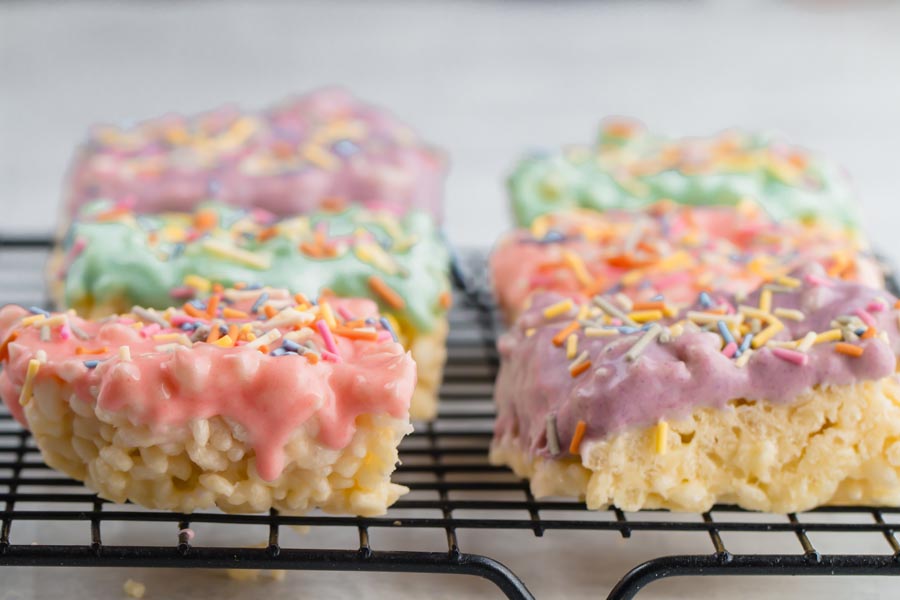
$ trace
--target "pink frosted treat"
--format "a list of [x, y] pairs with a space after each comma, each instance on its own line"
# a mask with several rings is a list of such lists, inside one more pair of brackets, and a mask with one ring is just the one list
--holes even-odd
[[239, 207], [264, 209], [282, 217], [308, 212], [330, 203], [355, 202], [401, 214], [416, 207], [440, 219], [443, 181], [447, 167], [443, 155], [417, 138], [413, 130], [385, 111], [364, 103], [340, 88], [325, 88], [265, 110], [250, 114], [229, 106], [196, 116], [166, 115], [129, 128], [102, 125], [93, 129], [87, 142], [79, 149], [72, 165], [66, 202], [66, 218], [71, 218], [82, 205], [99, 198], [112, 199], [137, 212], [190, 211], [198, 201], [213, 199]]
[[228, 290], [165, 312], [135, 307], [128, 313], [97, 321], [82, 320], [73, 313], [53, 313], [11, 305], [0, 310], [0, 362], [0, 395], [18, 420], [32, 431], [46, 463], [95, 489], [101, 496], [120, 502], [128, 500], [153, 508], [184, 511], [217, 507], [230, 512], [277, 510], [298, 514], [317, 507], [330, 512], [364, 515], [382, 514], [406, 489], [389, 481], [397, 461], [397, 444], [410, 430], [408, 409], [416, 380], [415, 363], [377, 314], [375, 304], [368, 300], [321, 298], [318, 304], [273, 288]]

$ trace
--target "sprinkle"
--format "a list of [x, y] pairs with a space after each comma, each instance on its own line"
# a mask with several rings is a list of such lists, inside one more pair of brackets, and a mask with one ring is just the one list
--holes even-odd
[[251, 313], [257, 314], [262, 306], [266, 303], [269, 298], [268, 292], [262, 291], [254, 303], [251, 308]]
[[574, 303], [570, 298], [549, 306], [543, 310], [543, 315], [545, 319], [551, 319], [569, 312], [574, 308]]
[[873, 316], [868, 312], [860, 307], [859, 309], [854, 310], [854, 314], [860, 317], [860, 318], [867, 326], [872, 328], [877, 327], [877, 323]]
[[841, 329], [832, 329], [827, 331], [817, 334], [815, 341], [816, 344], [823, 343], [838, 341], [842, 339], [843, 335]]
[[103, 347], [95, 349], [89, 349], [85, 347], [81, 346], [76, 346], [76, 355], [82, 355], [89, 354], [87, 355], [96, 354], [103, 354], [109, 351], [107, 347]]
[[322, 358], [330, 362], [337, 363], [343, 362], [339, 355], [326, 350], [322, 350], [321, 354]]
[[808, 352], [815, 343], [818, 337], [817, 333], [813, 331], [810, 331], [801, 339], [797, 345], [797, 350], [800, 352]]
[[644, 323], [653, 321], [657, 321], [663, 318], [663, 314], [662, 310], [656, 309], [637, 311], [629, 313], [628, 317], [638, 323]]
[[388, 331], [391, 335], [394, 342], [398, 342], [399, 340], [398, 336], [394, 328], [386, 317], [380, 317], [379, 321], [383, 328]]
[[810, 273], [804, 276], [806, 282], [814, 286], [821, 286], [830, 287], [833, 285], [832, 282], [815, 274]]
[[198, 275], [190, 274], [184, 277], [183, 284], [186, 286], [194, 289], [201, 294], [205, 294], [209, 293], [212, 287], [212, 283], [210, 280]]
[[34, 306], [32, 306], [27, 309], [31, 312], [31, 313], [43, 315], [44, 317], [49, 318], [50, 316], [50, 312], [44, 309]]
[[356, 328], [356, 329], [344, 327], [336, 327], [333, 332], [337, 335], [350, 339], [375, 341], [378, 337], [378, 332], [373, 329], [367, 328]]
[[743, 316], [739, 314], [737, 315], [726, 315], [708, 312], [688, 311], [686, 316], [689, 321], [700, 324], [716, 324], [720, 321], [724, 321], [728, 324], [740, 325], [743, 321]]
[[877, 334], [877, 329], [874, 327], [869, 327], [860, 335], [860, 339], [869, 339], [873, 337]]
[[405, 302], [403, 298], [381, 278], [375, 275], [369, 277], [368, 282], [370, 289], [379, 296], [391, 307], [397, 310], [401, 310], [405, 308]]
[[743, 353], [747, 352], [751, 345], [754, 335], [753, 333], [747, 333], [743, 338], [738, 350], [743, 356]]
[[567, 359], [571, 360], [575, 357], [577, 353], [578, 343], [578, 339], [577, 335], [573, 333], [568, 336], [566, 340], [566, 355]]
[[757, 349], [763, 346], [778, 333], [784, 328], [783, 323], [777, 320], [774, 320], [764, 329], [754, 336], [751, 345], [752, 349]]
[[[228, 335], [220, 337], [211, 343], [220, 347], [229, 348], [234, 346], [234, 340]], [[218, 328], [215, 326], [211, 331], [216, 330], [217, 332]], [[251, 344], [247, 344], [248, 346]]]
[[212, 254], [224, 258], [230, 259], [238, 263], [260, 270], [268, 270], [271, 266], [271, 258], [241, 249], [220, 240], [208, 239], [203, 242], [203, 248]]
[[563, 259], [575, 275], [576, 278], [582, 286], [588, 286], [593, 283], [593, 279], [587, 269], [582, 259], [576, 254], [569, 250], [563, 250]]
[[560, 450], [556, 418], [556, 414], [546, 414], [546, 423], [547, 443], [552, 456], [559, 454]]
[[726, 345], [734, 343], [735, 345], [735, 349], [737, 349], [736, 342], [732, 333], [724, 320], [717, 320], [717, 327], [722, 337], [725, 341]]
[[245, 347], [252, 349], [260, 349], [262, 346], [267, 345], [276, 341], [282, 337], [281, 332], [277, 329], [272, 329], [259, 337], [247, 343]]
[[66, 321], [60, 328], [59, 335], [61, 340], [65, 341], [71, 338], [72, 330], [70, 326]]
[[210, 326], [208, 334], [206, 338], [205, 342], [212, 344], [219, 340], [221, 336], [221, 331], [217, 324], [214, 324]]
[[740, 357], [735, 361], [735, 365], [740, 368], [743, 368], [748, 362], [750, 358], [754, 353], [753, 349], [749, 349], [744, 351]]
[[805, 366], [807, 363], [809, 358], [807, 354], [786, 348], [773, 348], [772, 353], [776, 356], [781, 359], [799, 366]]
[[194, 318], [203, 319], [207, 318], [206, 312], [200, 310], [190, 303], [186, 303], [182, 306], [182, 310], [188, 315]]
[[553, 346], [561, 347], [568, 337], [580, 328], [578, 321], [572, 321], [564, 328], [558, 332], [552, 339]]
[[842, 326], [841, 329], [842, 337], [845, 342], [855, 342], [859, 339], [855, 332], [851, 328], [847, 326]]
[[666, 454], [667, 448], [667, 442], [669, 426], [667, 421], [661, 420], [657, 423], [655, 430], [655, 445], [656, 453], [661, 455]]
[[834, 345], [834, 350], [837, 352], [849, 356], [858, 358], [863, 355], [865, 349], [861, 346], [840, 342]]
[[707, 308], [712, 308], [713, 304], [712, 300], [708, 293], [702, 290], [699, 295], [699, 301], [702, 307]]
[[223, 317], [227, 319], [244, 319], [249, 318], [248, 313], [228, 307], [223, 307]]
[[40, 361], [36, 359], [30, 359], [28, 365], [25, 378], [22, 386], [19, 398], [19, 405], [24, 406], [30, 402], [32, 396], [34, 379], [37, 375], [41, 365]]
[[330, 330], [329, 330], [325, 321], [320, 318], [315, 324], [316, 328], [323, 339], [326, 349], [334, 354], [339, 354], [335, 341]]
[[444, 311], [449, 310], [452, 306], [453, 302], [452, 295], [450, 292], [445, 290], [439, 296], [439, 305]]
[[723, 355], [730, 359], [738, 352], [738, 346], [735, 341], [731, 341], [726, 344], [722, 351]]
[[43, 342], [49, 342], [51, 338], [51, 331], [49, 326], [43, 325], [40, 330], [40, 340]]
[[219, 302], [220, 302], [220, 295], [214, 295], [209, 298], [206, 310], [206, 312], [209, 318], [213, 318], [217, 315]]
[[787, 276], [781, 276], [776, 278], [776, 281], [778, 284], [788, 288], [797, 288], [801, 286], [801, 281], [793, 277]]
[[771, 313], [772, 295], [772, 290], [765, 288], [760, 292], [759, 303], [759, 310], [765, 313]]
[[780, 307], [774, 309], [775, 316], [786, 319], [794, 321], [802, 321], [805, 319], [805, 315], [800, 311], [795, 309], [791, 309]]
[[627, 325], [636, 326], [637, 324], [624, 313], [606, 299], [601, 296], [594, 296], [593, 299], [594, 304], [604, 311], [611, 317], [619, 319]]
[[606, 337], [613, 336], [618, 334], [618, 330], [614, 328], [609, 328], [587, 327], [584, 331], [586, 337], [594, 338], [597, 337]]
[[344, 306], [338, 306], [337, 311], [340, 316], [347, 322], [348, 326], [350, 326], [350, 322], [355, 320], [355, 316]]
[[31, 316], [23, 318], [21, 322], [22, 326], [29, 326], [39, 324], [46, 320], [46, 317], [42, 314], [36, 314]]
[[124, 345], [119, 347], [118, 354], [120, 360], [124, 362], [131, 362], [131, 357], [130, 346]]
[[569, 448], [569, 452], [572, 454], [578, 454], [579, 448], [586, 431], [586, 424], [583, 420], [579, 420], [576, 426]]
[[626, 361], [631, 362], [635, 361], [639, 357], [649, 344], [653, 342], [660, 334], [663, 328], [657, 324], [653, 324], [650, 329], [645, 332], [626, 353], [625, 356]]
[[[170, 326], [169, 322], [161, 317], [152, 309], [146, 309], [135, 305], [131, 310], [132, 313], [143, 321], [157, 324], [161, 327], [165, 327], [166, 328]], [[77, 333], [73, 326], [73, 332]]]
[[321, 315], [330, 329], [334, 329], [337, 325], [336, 319], [330, 306], [326, 301], [322, 301], [319, 306]]
[[304, 354], [304, 355], [310, 364], [316, 364], [319, 362], [320, 356], [318, 353], [309, 351]]
[[867, 305], [866, 310], [873, 312], [879, 312], [883, 311], [887, 308], [885, 303], [881, 298], [877, 298], [872, 301]]
[[282, 343], [282, 347], [286, 350], [290, 352], [294, 352], [300, 354], [306, 353], [306, 348], [303, 346], [289, 339], [284, 339]]
[[97, 367], [101, 361], [94, 359], [90, 360], [87, 360], [83, 363], [85, 367], [89, 369], [93, 369]]

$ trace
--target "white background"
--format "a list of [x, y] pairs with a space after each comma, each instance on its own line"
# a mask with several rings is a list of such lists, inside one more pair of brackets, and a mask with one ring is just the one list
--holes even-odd
[[[447, 229], [451, 239], [461, 245], [487, 246], [509, 225], [501, 181], [519, 154], [529, 149], [590, 140], [601, 115], [622, 114], [639, 117], [655, 129], [671, 133], [706, 134], [730, 126], [779, 129], [798, 142], [837, 157], [853, 174], [863, 201], [867, 228], [878, 247], [899, 258], [897, 174], [900, 170], [900, 5], [886, 2], [458, 2], [273, 3], [157, 2], [140, 3], [0, 3], [0, 232], [50, 232], [53, 228], [61, 183], [70, 153], [89, 125], [97, 121], [130, 122], [174, 109], [191, 112], [234, 101], [251, 108], [324, 84], [338, 83], [389, 107], [450, 153], [454, 167], [447, 186]], [[654, 553], [707, 552], [708, 542], [692, 545], [645, 533], [625, 542], [613, 534], [550, 534], [540, 541], [525, 533], [496, 536], [463, 531], [464, 550], [492, 554], [512, 566], [543, 597], [602, 597], [625, 570]], [[392, 598], [454, 597], [493, 593], [490, 585], [464, 578], [293, 573], [285, 584], [267, 584], [264, 591], [230, 582], [220, 574], [146, 571], [131, 575], [149, 584], [148, 598], [255, 597], [340, 598], [372, 594]], [[640, 597], [793, 598], [808, 590], [820, 597], [893, 597], [894, 580], [674, 580], [652, 586]], [[120, 597], [125, 571], [0, 570], [0, 598], [65, 597]], [[887, 546], [874, 535], [855, 549], [883, 552]], [[748, 549], [766, 550], [750, 539]]]

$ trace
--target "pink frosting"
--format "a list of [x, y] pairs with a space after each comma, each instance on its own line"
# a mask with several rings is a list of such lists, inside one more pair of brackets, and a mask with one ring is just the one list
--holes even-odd
[[[624, 357], [645, 331], [602, 337], [587, 337], [584, 330], [578, 330], [578, 354], [586, 350], [591, 367], [573, 378], [569, 370], [572, 360], [566, 356], [565, 345], [558, 347], [550, 340], [573, 319], [575, 308], [548, 321], [542, 311], [564, 297], [549, 292], [535, 296], [532, 308], [523, 313], [511, 330], [500, 338], [501, 366], [495, 392], [497, 411], [495, 438], [513, 437], [528, 451], [540, 455], [551, 455], [547, 429], [548, 416], [555, 420], [561, 451], [566, 452], [579, 421], [586, 422], [585, 440], [600, 439], [623, 430], [653, 425], [660, 420], [687, 416], [697, 407], [722, 407], [734, 398], [787, 404], [816, 386], [849, 384], [891, 376], [895, 371], [900, 344], [896, 298], [887, 292], [854, 283], [825, 279], [816, 264], [808, 268], [825, 286], [805, 279], [800, 289], [773, 294], [773, 307], [799, 310], [806, 315], [802, 321], [783, 319], [784, 329], [772, 339], [778, 341], [799, 340], [811, 331], [819, 333], [833, 329], [832, 321], [876, 302], [883, 310], [868, 314], [880, 334], [852, 342], [863, 348], [863, 355], [854, 358], [836, 351], [835, 342], [819, 343], [804, 353], [780, 350], [773, 343], [759, 348], [742, 367], [734, 359], [735, 349], [724, 342], [713, 324], [711, 332], [693, 328], [666, 342], [652, 341], [635, 361]], [[759, 300], [758, 291], [739, 304], [755, 306]], [[667, 326], [685, 317], [681, 314], [658, 322]], [[698, 304], [690, 310], [708, 310]]]
[[[40, 326], [22, 326], [21, 319], [31, 314], [21, 307], [9, 305], [0, 310], [0, 338], [6, 341], [14, 330], [18, 335], [9, 345], [0, 376], [0, 394], [17, 419], [27, 426], [19, 399], [29, 362], [44, 350], [47, 361], [40, 367], [35, 383], [52, 378], [71, 382], [76, 397], [69, 401], [95, 404], [98, 408], [123, 414], [129, 421], [161, 433], [188, 425], [191, 420], [221, 416], [241, 426], [247, 433], [249, 443], [255, 451], [257, 473], [268, 482], [277, 478], [284, 467], [284, 447], [296, 429], [315, 418], [318, 442], [337, 450], [350, 444], [360, 414], [385, 414], [405, 420], [416, 380], [415, 363], [398, 342], [349, 339], [338, 335], [333, 336], [339, 353], [339, 360], [310, 362], [305, 356], [296, 354], [274, 356], [246, 346], [223, 347], [202, 342], [160, 351], [152, 336], [183, 332], [178, 328], [132, 327], [133, 319], [115, 317], [94, 323], [70, 315], [67, 321], [90, 337], [85, 341], [73, 335], [64, 340], [57, 326], [51, 333], [51, 341], [41, 341]], [[331, 300], [333, 305], [360, 317], [375, 315], [375, 304], [367, 300]], [[324, 343], [320, 334], [305, 326], [298, 332], [318, 347]], [[225, 319], [226, 324], [265, 323], [248, 319]], [[75, 354], [78, 347], [90, 350], [108, 349], [100, 354]], [[120, 346], [130, 347], [130, 360], [119, 357]], [[233, 308], [249, 311], [251, 301], [235, 303]], [[88, 369], [85, 360], [99, 359], [97, 367]]]
[[192, 117], [168, 115], [145, 122], [130, 130], [99, 126], [78, 153], [71, 170], [67, 200], [69, 218], [85, 203], [102, 198], [129, 202], [134, 212], [189, 211], [200, 200], [213, 199], [244, 208], [260, 207], [282, 217], [312, 211], [332, 200], [355, 202], [401, 214], [417, 208], [440, 218], [443, 181], [446, 168], [444, 155], [419, 141], [412, 130], [387, 112], [361, 102], [341, 88], [326, 88], [284, 103], [261, 113], [244, 113], [230, 106]]

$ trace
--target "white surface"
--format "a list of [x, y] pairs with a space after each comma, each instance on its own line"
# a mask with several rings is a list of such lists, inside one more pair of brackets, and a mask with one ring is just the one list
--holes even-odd
[[[233, 100], [252, 108], [322, 84], [339, 83], [390, 107], [451, 153], [454, 167], [448, 185], [448, 232], [456, 243], [486, 246], [508, 225], [501, 181], [517, 155], [528, 148], [589, 140], [598, 117], [612, 113], [640, 117], [653, 128], [674, 133], [707, 133], [732, 125], [773, 128], [839, 159], [855, 175], [872, 238], [893, 257], [900, 257], [900, 238], [894, 233], [900, 212], [895, 180], [900, 161], [900, 5], [884, 2], [707, 3], [598, 3], [352, 2], [298, 6], [278, 3], [11, 3], [0, 3], [0, 231], [50, 231], [69, 153], [91, 122], [131, 121], [170, 110], [195, 111]], [[491, 585], [471, 578], [293, 573], [284, 584], [264, 584], [263, 591], [209, 572], [45, 569], [2, 570], [0, 598], [122, 598], [122, 584], [129, 576], [147, 583], [147, 598], [336, 598], [359, 597], [412, 598], [498, 597]], [[540, 597], [601, 598], [626, 570], [652, 555], [709, 551], [707, 539], [640, 534], [627, 541], [614, 534], [550, 532], [541, 540], [530, 533], [460, 532], [463, 550], [493, 555], [514, 569]], [[896, 597], [896, 582], [885, 579], [715, 579], [670, 580], [650, 586], [640, 598], [707, 597], [711, 598]], [[399, 533], [376, 530], [372, 541], [376, 548], [400, 547]], [[875, 534], [859, 541], [856, 551], [884, 552], [887, 544]], [[746, 551], [765, 551], [764, 541], [726, 535]], [[144, 535], [121, 530], [106, 535], [122, 542], [145, 542]], [[13, 540], [41, 539], [35, 529], [17, 523]], [[418, 542], [423, 549], [442, 549], [440, 530]], [[330, 538], [298, 539], [304, 545], [328, 546]], [[74, 528], [72, 542], [88, 533]], [[813, 536], [827, 548], [828, 536]], [[172, 543], [169, 531], [158, 542]]]

